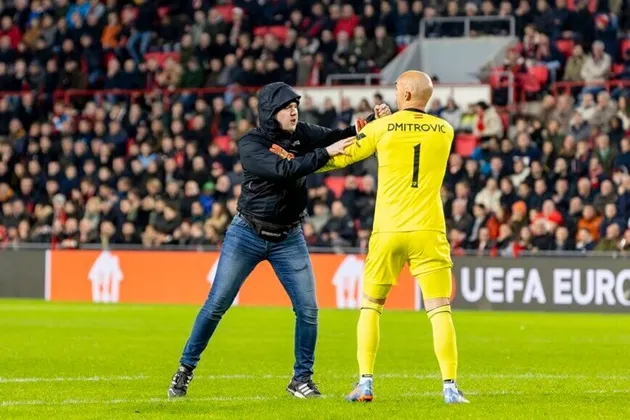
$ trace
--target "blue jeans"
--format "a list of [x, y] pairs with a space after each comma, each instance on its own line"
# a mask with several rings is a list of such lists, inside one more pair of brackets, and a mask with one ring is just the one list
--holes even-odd
[[241, 216], [236, 216], [229, 227], [222, 248], [215, 278], [209, 294], [197, 317], [179, 363], [196, 368], [202, 354], [222, 317], [230, 307], [245, 280], [258, 264], [265, 260], [269, 261], [291, 300], [296, 318], [294, 351], [295, 355], [294, 379], [304, 381], [310, 379], [313, 373], [314, 355], [318, 326], [318, 312], [315, 289], [315, 281], [306, 243], [303, 236], [301, 227], [294, 228], [286, 239], [277, 243], [267, 241], [259, 237], [250, 225]]
[[[152, 38], [152, 31], [140, 32], [137, 31], [132, 34], [127, 43], [127, 49], [131, 57], [136, 63], [140, 63], [143, 61], [143, 57], [146, 53], [150, 45]], [[139, 54], [136, 50], [136, 46], [139, 42]]]

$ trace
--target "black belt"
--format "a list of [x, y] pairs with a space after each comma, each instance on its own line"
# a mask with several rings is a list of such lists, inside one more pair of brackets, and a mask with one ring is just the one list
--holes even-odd
[[287, 225], [280, 225], [261, 220], [251, 216], [239, 212], [237, 215], [244, 219], [256, 232], [261, 238], [271, 242], [279, 242], [286, 239], [291, 230], [301, 225], [300, 221]]

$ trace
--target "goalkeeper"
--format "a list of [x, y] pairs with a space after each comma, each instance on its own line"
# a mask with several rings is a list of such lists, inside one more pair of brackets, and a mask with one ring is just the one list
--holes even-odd
[[426, 311], [432, 325], [434, 348], [442, 374], [444, 399], [446, 403], [468, 403], [456, 386], [457, 358], [456, 335], [451, 315], [450, 298], [452, 292], [450, 247], [446, 237], [445, 222], [440, 192], [453, 139], [454, 131], [448, 122], [424, 112], [433, 90], [432, 81], [427, 74], [416, 71], [407, 71], [400, 76], [396, 84], [396, 98], [399, 111], [389, 116], [371, 122], [357, 134], [356, 142], [345, 150], [345, 154], [333, 157], [318, 173], [344, 167], [378, 153], [378, 190], [374, 220], [374, 225], [365, 266], [363, 296], [357, 331], [360, 380], [356, 388], [345, 398], [350, 401], [371, 401], [373, 397], [373, 371], [380, 337], [379, 322], [390, 288], [394, 286], [405, 263], [409, 264], [412, 274], [420, 283]]

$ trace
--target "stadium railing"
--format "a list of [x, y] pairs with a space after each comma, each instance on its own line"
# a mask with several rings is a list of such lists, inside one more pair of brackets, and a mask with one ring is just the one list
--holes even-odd
[[[446, 17], [435, 17], [427, 19], [423, 19], [420, 24], [420, 30], [419, 34], [420, 38], [427, 38], [426, 34], [427, 26], [434, 23], [438, 25], [442, 23], [461, 23], [464, 27], [463, 37], [470, 37], [471, 27], [471, 22], [508, 22], [509, 26], [509, 33], [508, 35], [512, 37], [516, 35], [516, 22], [514, 16], [501, 16], [497, 15], [495, 16], [468, 16]], [[445, 38], [441, 34], [439, 38]]]
[[630, 80], [609, 80], [599, 83], [587, 82], [581, 81], [577, 82], [557, 81], [551, 85], [551, 93], [555, 96], [563, 94], [571, 94], [573, 89], [582, 88], [586, 87], [595, 89], [600, 88], [609, 91], [613, 91], [617, 88], [630, 88]]
[[[214, 87], [190, 89], [178, 89], [106, 90], [58, 90], [51, 93], [31, 92], [24, 91], [0, 92], [0, 97], [8, 97], [17, 98], [29, 93], [35, 95], [40, 102], [44, 103], [52, 101], [70, 103], [74, 100], [91, 100], [100, 103], [109, 98], [122, 102], [124, 98], [138, 98], [143, 97], [160, 99], [168, 106], [170, 102], [186, 95], [198, 95], [210, 100], [212, 96], [227, 95], [234, 97], [244, 93], [255, 94], [261, 87], [228, 86], [230, 87]], [[364, 98], [370, 101], [373, 95], [380, 94], [385, 102], [391, 104], [395, 104], [395, 87], [391, 85], [363, 85], [342, 84], [331, 86], [295, 86], [296, 90], [303, 96], [310, 96], [315, 107], [321, 107], [327, 99], [331, 99], [336, 107], [340, 106], [344, 98], [349, 98], [353, 106], [358, 106], [360, 101]], [[452, 96], [458, 104], [468, 104], [480, 101], [492, 102], [491, 87], [486, 84], [452, 84], [438, 83], [434, 91], [434, 98], [444, 101]]]
[[377, 84], [377, 82], [380, 82], [381, 76], [377, 73], [355, 73], [351, 74], [332, 74], [327, 76], [326, 81], [326, 86], [333, 86], [337, 82], [362, 82], [367, 85]]

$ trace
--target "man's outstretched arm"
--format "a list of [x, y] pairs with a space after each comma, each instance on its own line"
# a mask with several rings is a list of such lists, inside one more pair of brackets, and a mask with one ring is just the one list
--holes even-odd
[[363, 160], [371, 156], [376, 153], [377, 145], [377, 128], [374, 123], [367, 125], [356, 137], [356, 142], [345, 149], [344, 154], [339, 155], [332, 158], [321, 168], [317, 170], [317, 173], [327, 172], [337, 169], [343, 168], [352, 164]]

